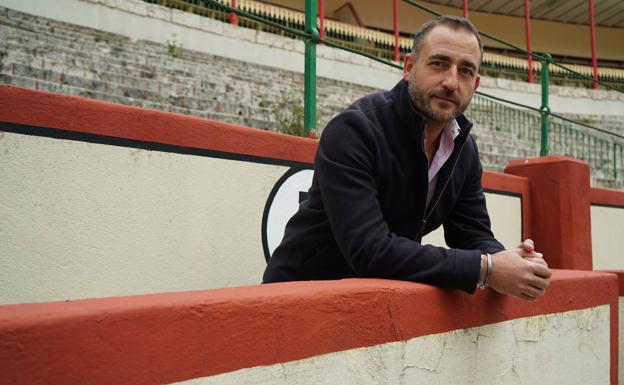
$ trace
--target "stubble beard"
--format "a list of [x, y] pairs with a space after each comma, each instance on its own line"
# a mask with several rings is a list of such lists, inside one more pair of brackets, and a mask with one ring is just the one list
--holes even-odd
[[[467, 108], [470, 102], [470, 100], [463, 104], [457, 95], [453, 92], [443, 88], [427, 92], [426, 92], [417, 86], [415, 78], [415, 72], [413, 69], [410, 73], [408, 80], [408, 85], [409, 93], [413, 103], [417, 108], [425, 117], [429, 121], [445, 124], [461, 115]], [[454, 107], [451, 111], [445, 112], [437, 112], [432, 109], [431, 102], [431, 97], [437, 96], [452, 100], [455, 102]]]

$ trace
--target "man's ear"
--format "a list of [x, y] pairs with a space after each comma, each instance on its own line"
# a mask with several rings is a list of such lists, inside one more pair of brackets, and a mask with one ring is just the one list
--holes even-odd
[[411, 54], [406, 54], [404, 58], [403, 73], [403, 79], [407, 81], [409, 79], [409, 75], [414, 64]]
[[475, 86], [474, 90], [476, 91], [478, 88], [480, 84], [480, 75], [477, 75], [475, 79]]

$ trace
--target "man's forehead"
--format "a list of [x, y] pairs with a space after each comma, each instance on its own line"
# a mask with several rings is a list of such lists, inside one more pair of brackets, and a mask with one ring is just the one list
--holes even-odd
[[432, 51], [443, 51], [443, 52], [474, 56], [478, 64], [481, 54], [479, 44], [473, 33], [463, 28], [454, 28], [444, 25], [438, 25], [433, 28], [425, 37], [423, 41], [422, 47], [428, 50], [427, 56], [437, 53]]

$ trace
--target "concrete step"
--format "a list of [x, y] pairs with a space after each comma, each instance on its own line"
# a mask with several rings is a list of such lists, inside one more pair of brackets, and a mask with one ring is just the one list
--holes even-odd
[[[133, 41], [121, 36], [23, 14], [0, 7], [0, 82], [31, 88], [82, 96], [124, 104], [205, 117], [262, 129], [275, 129], [275, 109], [285, 112], [292, 109], [292, 103], [301, 104], [303, 80], [301, 75], [264, 66], [253, 66], [216, 56], [180, 49], [178, 58], [172, 56], [165, 45], [143, 41]], [[476, 97], [467, 114], [475, 123], [472, 133], [478, 144], [485, 169], [501, 171], [510, 160], [538, 156], [540, 143], [539, 115], [531, 112], [525, 113], [509, 107], [496, 105]], [[357, 98], [376, 90], [352, 84], [319, 78], [317, 82], [318, 107], [317, 112], [317, 124], [320, 129], [335, 115]], [[619, 181], [613, 178], [612, 161], [591, 151], [591, 145], [572, 143], [554, 131], [550, 138], [552, 153], [575, 155], [589, 161], [592, 166], [592, 180], [605, 186], [618, 185]], [[618, 125], [618, 121], [612, 118], [605, 124]], [[261, 77], [255, 71], [266, 75]]]

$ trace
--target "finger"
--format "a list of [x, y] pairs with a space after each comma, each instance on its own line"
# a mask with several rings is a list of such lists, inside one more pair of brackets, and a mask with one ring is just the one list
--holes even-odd
[[549, 280], [541, 277], [535, 276], [535, 278], [530, 281], [529, 284], [530, 285], [536, 288], [541, 290], [546, 289], [549, 285]]
[[522, 292], [522, 293], [535, 299], [535, 298], [543, 296], [545, 294], [545, 290], [544, 289], [540, 289], [532, 286], [527, 286]]
[[524, 293], [521, 293], [513, 295], [515, 296], [526, 301], [534, 301], [535, 299], [535, 298], [528, 295]]
[[548, 267], [542, 264], [538, 263], [532, 262], [533, 272], [535, 275], [544, 278], [549, 279], [552, 275], [552, 273]]
[[548, 265], [546, 261], [542, 258], [538, 257], [525, 257], [526, 260], [531, 262], [540, 264], [545, 266], [548, 267]]
[[522, 242], [523, 248], [523, 249], [527, 251], [528, 252], [533, 252], [534, 250], [534, 243], [532, 239], [526, 239]]
[[543, 258], [543, 254], [535, 251], [528, 252], [524, 249], [516, 249], [517, 252], [521, 257], [526, 258]]

